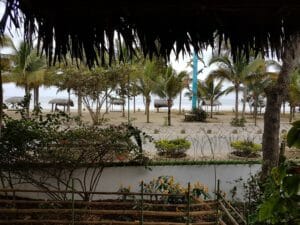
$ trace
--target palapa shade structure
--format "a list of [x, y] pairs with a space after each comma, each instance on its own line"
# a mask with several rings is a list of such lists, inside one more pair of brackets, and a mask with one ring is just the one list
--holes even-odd
[[71, 106], [72, 108], [74, 105], [74, 104], [72, 100], [60, 98], [57, 98], [50, 100], [48, 103], [52, 105], [51, 110], [53, 113], [54, 109], [57, 110], [58, 110], [57, 106], [63, 106], [64, 109], [63, 110], [65, 113], [65, 107]]
[[[7, 5], [5, 13], [0, 25], [0, 29], [3, 31], [8, 18], [12, 19], [16, 26], [19, 26], [20, 8], [25, 17], [25, 35], [30, 39], [37, 25], [39, 41], [48, 56], [51, 63], [70, 51], [73, 57], [82, 59], [85, 55], [90, 66], [97, 61], [97, 55], [104, 63], [104, 52], [108, 51], [111, 61], [114, 56], [114, 46], [120, 44], [113, 39], [116, 38], [123, 39], [130, 53], [134, 53], [134, 45], [139, 45], [146, 56], [160, 55], [168, 59], [172, 50], [178, 55], [182, 52], [192, 52], [191, 45], [198, 52], [209, 44], [214, 45], [214, 37], [219, 34], [220, 42], [224, 39], [230, 41], [231, 50], [234, 56], [243, 50], [247, 56], [252, 48], [255, 52], [271, 53], [275, 52], [279, 58], [282, 52], [282, 42], [296, 31], [300, 30], [298, 19], [300, 8], [300, 1], [264, 0], [226, 0], [187, 0], [183, 1], [165, 0], [144, 0], [140, 1], [124, 0], [105, 1], [56, 0], [7, 0]], [[122, 59], [124, 53], [120, 52], [118, 56]]]
[[[300, 27], [299, 19], [300, 11], [300, 1], [290, 0], [200, 0], [187, 0], [183, 1], [165, 0], [144, 0], [136, 1], [132, 0], [96, 1], [88, 0], [84, 1], [76, 0], [7, 0], [6, 9], [0, 24], [0, 33], [3, 33], [9, 17], [15, 25], [19, 26], [20, 16], [19, 9], [23, 12], [26, 38], [31, 41], [34, 31], [37, 30], [39, 47], [46, 53], [50, 64], [62, 59], [69, 51], [73, 58], [84, 60], [90, 66], [101, 63], [105, 64], [105, 53], [109, 53], [109, 63], [113, 60], [115, 56], [122, 60], [124, 56], [122, 50], [116, 53], [114, 49], [123, 40], [128, 50], [129, 56], [133, 56], [135, 46], [139, 46], [145, 56], [162, 56], [168, 60], [172, 51], [178, 56], [182, 53], [200, 52], [202, 48], [208, 45], [217, 46], [224, 40], [229, 43], [234, 61], [241, 53], [248, 57], [250, 52], [275, 55], [283, 60], [283, 67], [278, 79], [278, 83], [266, 91], [267, 101], [264, 123], [263, 148], [263, 174], [266, 175], [272, 167], [277, 165], [279, 148], [280, 107], [288, 81], [288, 76], [295, 64], [295, 57], [300, 50], [300, 38], [298, 34]], [[218, 35], [218, 43], [213, 43]]]

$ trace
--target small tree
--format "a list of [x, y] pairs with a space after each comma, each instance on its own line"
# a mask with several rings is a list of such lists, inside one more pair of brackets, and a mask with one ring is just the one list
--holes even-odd
[[186, 73], [184, 72], [177, 74], [175, 70], [174, 70], [170, 65], [162, 75], [158, 81], [157, 89], [154, 91], [162, 98], [166, 98], [168, 103], [168, 126], [171, 126], [171, 112], [172, 102], [175, 97], [180, 93], [184, 86], [183, 82], [182, 81], [185, 76], [186, 78]]

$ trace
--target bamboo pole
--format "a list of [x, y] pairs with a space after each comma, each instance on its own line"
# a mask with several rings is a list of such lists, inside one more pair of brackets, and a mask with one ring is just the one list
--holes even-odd
[[72, 225], [76, 224], [75, 223], [75, 209], [74, 194], [74, 179], [72, 179]]
[[[17, 209], [12, 208], [8, 209], [0, 209], [0, 214], [16, 214], [14, 213], [22, 214], [31, 214], [36, 213], [45, 214], [49, 213], [64, 214], [71, 214], [72, 210], [72, 209], [36, 209], [38, 208], [32, 209], [34, 208], [28, 209]], [[74, 209], [74, 212], [79, 214], [83, 214], [89, 212], [90, 214], [99, 215], [124, 215], [139, 216], [140, 214], [140, 210], [96, 210], [78, 209]], [[183, 217], [187, 215], [187, 213], [185, 212], [167, 211], [143, 211], [143, 216], [150, 216], [171, 217]], [[190, 217], [200, 216], [207, 215], [214, 215], [217, 213], [213, 210], [209, 210], [207, 211], [196, 211], [190, 212]]]
[[141, 185], [141, 217], [140, 224], [143, 225], [144, 223], [144, 214], [143, 209], [144, 195], [144, 183], [142, 180]]
[[227, 216], [233, 224], [234, 225], [239, 225], [237, 222], [232, 216], [221, 201], [219, 201], [219, 204], [224, 212], [225, 212]]
[[[44, 224], [70, 224], [70, 221], [66, 220], [20, 220], [14, 219], [16, 220], [5, 221], [7, 220], [0, 220], [0, 224], [8, 225], [13, 224], [36, 224], [40, 225], [41, 223]], [[118, 225], [138, 225], [141, 223], [138, 221], [117, 221], [104, 220], [100, 221], [75, 221], [75, 225], [84, 225], [88, 224], [88, 225], [92, 224], [97, 225], [103, 224]], [[144, 225], [185, 225], [185, 223], [175, 222], [144, 222]], [[213, 225], [216, 223], [214, 222], [196, 222], [198, 223], [193, 223], [193, 225]]]
[[[89, 202], [89, 201], [76, 200], [75, 199], [74, 204], [80, 206], [82, 205], [93, 206], [134, 206], [136, 203], [134, 201], [122, 202], [110, 202], [102, 201], [104, 202], [93, 201]], [[56, 204], [65, 205], [72, 204], [72, 201], [48, 200], [17, 200], [16, 198], [15, 203], [18, 204], [41, 204], [45, 203], [52, 204]], [[185, 204], [167, 204], [167, 205], [163, 203], [148, 203], [144, 201], [143, 205], [145, 206], [154, 207], [162, 207], [175, 208], [173, 207], [180, 208], [185, 208], [188, 206]], [[217, 205], [217, 203], [213, 201], [205, 201], [201, 203], [191, 204], [190, 205], [191, 208], [206, 206], [213, 207]], [[13, 200], [4, 199], [4, 200], [0, 199], [0, 204], [12, 204]]]
[[187, 197], [187, 225], [191, 224], [190, 223], [190, 199], [191, 201], [190, 196], [190, 182], [188, 182], [188, 186]]

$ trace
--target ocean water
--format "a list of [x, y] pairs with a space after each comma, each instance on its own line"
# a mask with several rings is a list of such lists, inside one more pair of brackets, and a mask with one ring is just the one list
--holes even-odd
[[[68, 98], [68, 94], [67, 91], [59, 91], [55, 86], [48, 88], [41, 86], [40, 89], [40, 103], [42, 108], [46, 110], [51, 109], [51, 104], [49, 104], [49, 100], [56, 98]], [[14, 83], [8, 83], [3, 85], [4, 93], [4, 100], [11, 97], [20, 97], [24, 96], [24, 88], [16, 87]], [[227, 95], [222, 97], [219, 99], [222, 105], [219, 108], [220, 111], [234, 111], [235, 97], [233, 93]], [[191, 110], [192, 106], [191, 100], [183, 94], [182, 97], [182, 109], [186, 110]], [[141, 109], [139, 110], [144, 110], [145, 106], [144, 104], [143, 97], [140, 95], [136, 97], [136, 110]], [[71, 107], [71, 111], [77, 109], [77, 98], [71, 91], [71, 96], [70, 96], [74, 103], [74, 107]], [[172, 102], [174, 103], [172, 109], [179, 109], [179, 96]], [[151, 110], [154, 110], [154, 100], [160, 98], [157, 96], [152, 94], [152, 99], [150, 107]], [[131, 99], [129, 103], [130, 110], [133, 110], [133, 99]], [[115, 110], [121, 109], [121, 106], [114, 106]], [[250, 111], [249, 105], [246, 105], [246, 111]], [[239, 105], [239, 109], [242, 109], [242, 104], [240, 100]], [[33, 105], [33, 100], [31, 100], [31, 108]], [[126, 110], [128, 102], [126, 98]], [[287, 112], [290, 109], [286, 108], [286, 109]], [[183, 91], [184, 94], [187, 91]], [[114, 96], [117, 97], [117, 95]]]

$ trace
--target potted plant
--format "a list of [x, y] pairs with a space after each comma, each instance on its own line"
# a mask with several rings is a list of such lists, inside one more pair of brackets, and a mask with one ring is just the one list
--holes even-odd
[[187, 156], [185, 152], [190, 148], [191, 144], [189, 141], [184, 138], [179, 138], [170, 140], [162, 139], [155, 142], [155, 146], [158, 152], [158, 155], [167, 157], [171, 157], [175, 158]]
[[238, 141], [234, 141], [230, 144], [234, 151], [229, 154], [232, 156], [234, 156], [234, 158], [255, 158], [260, 157], [259, 151], [260, 153], [262, 146], [263, 145], [255, 143], [254, 142], [249, 140], [245, 140], [241, 141], [242, 140], [236, 140]]

